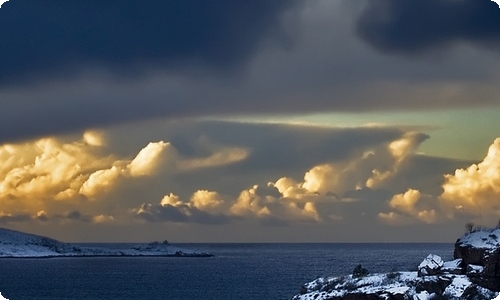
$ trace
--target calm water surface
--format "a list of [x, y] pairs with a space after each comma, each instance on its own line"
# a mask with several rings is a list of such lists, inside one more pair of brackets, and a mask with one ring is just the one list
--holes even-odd
[[360, 263], [371, 272], [386, 272], [394, 270], [413, 270], [430, 253], [435, 253], [447, 260], [452, 258], [453, 245], [447, 244], [182, 244], [183, 247], [210, 252], [217, 256], [210, 258], [111, 257], [81, 258], [22, 259], [0, 259], [0, 293], [10, 300], [34, 299], [54, 300], [59, 299], [175, 299], [183, 300], [260, 299], [289, 299], [298, 292], [302, 284], [321, 276], [350, 274], [355, 266]]

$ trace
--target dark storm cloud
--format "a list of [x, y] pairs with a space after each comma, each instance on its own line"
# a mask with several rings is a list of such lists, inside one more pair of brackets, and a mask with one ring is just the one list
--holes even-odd
[[[77, 221], [85, 223], [87, 223], [91, 222], [92, 218], [91, 216], [85, 215], [80, 212], [75, 210], [76, 211], [72, 211], [62, 214], [56, 214], [49, 218], [48, 219], [50, 220], [54, 220], [59, 221], [57, 220], [66, 221]], [[45, 221], [48, 220], [46, 216]]]
[[[16, 0], [7, 2], [0, 12], [1, 33], [0, 62], [0, 143], [9, 142], [49, 135], [55, 135], [157, 118], [178, 119], [185, 117], [291, 114], [298, 115], [311, 112], [366, 112], [407, 111], [473, 107], [479, 105], [498, 105], [496, 75], [499, 69], [497, 56], [476, 49], [441, 61], [417, 61], [381, 54], [364, 44], [353, 33], [352, 20], [360, 15], [352, 9], [338, 4], [342, 1], [313, 1], [293, 6], [289, 0], [269, 1], [173, 1], [146, 3], [143, 8], [135, 2], [120, 3], [119, 9], [112, 10], [116, 3], [68, 3], [61, 1]], [[290, 38], [294, 47], [273, 47], [284, 36]], [[278, 160], [269, 160], [268, 165], [282, 163], [286, 156], [277, 156]], [[179, 15], [170, 16], [173, 5], [178, 5]], [[395, 5], [386, 0], [371, 2]], [[136, 15], [131, 12], [134, 5], [139, 7]], [[166, 18], [156, 18], [159, 10]], [[372, 16], [371, 6], [365, 14]], [[279, 153], [279, 146], [275, 146], [275, 152]]]
[[21, 80], [31, 80], [53, 76], [66, 76], [75, 74], [88, 67], [97, 66], [122, 75], [128, 73], [133, 74], [153, 68], [161, 68], [174, 69], [180, 66], [193, 63], [219, 68], [231, 68], [245, 60], [253, 53], [264, 36], [275, 29], [281, 13], [295, 1], [285, 0], [262, 0], [244, 1], [224, 0], [206, 1], [202, 0], [140, 1], [136, 0], [124, 1], [101, 1], [97, 0], [81, 1], [50, 0], [16, 0], [4, 4], [0, 12], [0, 42], [0, 81], [3, 85]]
[[0, 224], [5, 224], [19, 222], [24, 222], [31, 221], [32, 219], [32, 217], [30, 215], [26, 214], [20, 214], [16, 215], [4, 215], [0, 216]]
[[498, 44], [500, 40], [500, 11], [497, 4], [490, 0], [378, 0], [369, 2], [368, 6], [362, 14], [357, 24], [357, 33], [370, 44], [381, 51], [411, 54], [444, 46], [457, 41], [471, 42], [484, 45], [491, 43]]

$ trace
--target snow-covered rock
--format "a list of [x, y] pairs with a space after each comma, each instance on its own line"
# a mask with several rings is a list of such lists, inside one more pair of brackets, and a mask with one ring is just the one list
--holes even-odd
[[428, 255], [417, 268], [418, 272], [402, 272], [383, 274], [373, 274], [358, 278], [351, 276], [320, 278], [304, 285], [299, 295], [294, 296], [292, 300], [371, 300], [375, 299], [412, 300], [450, 299], [455, 300], [488, 300], [493, 299], [500, 300], [500, 228], [487, 230], [483, 229], [468, 233], [456, 241], [454, 253], [454, 260], [445, 262], [439, 256], [432, 254]]
[[352, 299], [361, 300], [384, 299], [404, 299], [421, 300], [442, 299], [465, 300], [463, 299], [490, 300], [499, 294], [481, 287], [476, 284], [472, 283], [466, 275], [457, 275], [435, 276], [430, 275], [423, 277], [418, 276], [417, 272], [399, 272], [397, 276], [385, 274], [374, 274], [361, 278], [354, 278], [350, 276], [320, 278], [304, 285], [300, 294], [293, 297], [292, 300], [337, 300]]
[[464, 274], [464, 270], [462, 266], [462, 259], [456, 259], [452, 261], [445, 261], [441, 269], [443, 273], [454, 274]]
[[467, 267], [466, 272], [466, 273], [469, 277], [474, 276], [481, 276], [483, 272], [484, 268], [485, 267], [481, 266], [469, 264]]
[[435, 275], [440, 273], [440, 271], [444, 264], [444, 262], [440, 256], [433, 254], [429, 254], [420, 264], [418, 267], [418, 275], [420, 276]]
[[469, 246], [476, 249], [484, 249], [495, 250], [500, 248], [500, 227], [491, 229], [483, 228], [475, 230], [471, 232], [467, 233], [459, 239], [458, 238], [457, 243], [461, 246]]
[[455, 244], [454, 258], [461, 258], [463, 261], [462, 265], [470, 276], [474, 277], [485, 287], [500, 292], [500, 227], [491, 229], [480, 228], [466, 234], [457, 240]]
[[208, 257], [213, 255], [208, 253], [179, 248], [166, 243], [160, 243], [156, 242], [148, 244], [141, 244], [130, 248], [120, 249], [113, 249], [101, 247], [87, 247], [79, 246], [67, 243], [63, 243], [53, 239], [45, 237], [2, 228], [0, 228], [0, 257], [47, 257], [76, 256], [161, 256], [184, 257]]

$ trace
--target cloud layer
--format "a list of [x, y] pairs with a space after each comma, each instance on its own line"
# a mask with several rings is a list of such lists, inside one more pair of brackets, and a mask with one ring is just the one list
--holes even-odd
[[466, 0], [462, 1], [446, 0], [412, 0], [408, 1], [388, 0], [372, 1], [364, 11], [357, 23], [357, 33], [371, 45], [384, 52], [393, 52], [405, 54], [414, 54], [424, 51], [429, 51], [458, 42], [470, 42], [492, 47], [500, 43], [500, 22], [497, 4], [489, 0]]
[[75, 75], [90, 67], [98, 67], [118, 75], [143, 73], [154, 66], [169, 70], [201, 64], [208, 67], [223, 68], [231, 68], [245, 61], [256, 49], [262, 39], [268, 34], [279, 27], [279, 17], [282, 12], [293, 4], [293, 1], [263, 1], [239, 2], [220, 0], [211, 2], [201, 1], [169, 1], [165, 2], [121, 1], [75, 3], [64, 1], [45, 2], [25, 0], [6, 3], [0, 13], [0, 27], [10, 29], [1, 31], [2, 48], [0, 52], [0, 79], [3, 84], [48, 76], [59, 76]]
[[[253, 1], [249, 3], [223, 0], [212, 3], [174, 1], [166, 3], [140, 3], [132, 0], [124, 4], [107, 3], [73, 4], [62, 1], [49, 3], [28, 0], [9, 3], [0, 11], [2, 28], [9, 28], [0, 33], [4, 45], [0, 51], [0, 97], [3, 109], [0, 113], [0, 142], [9, 142], [49, 135], [80, 132], [88, 129], [160, 118], [171, 119], [206, 117], [226, 117], [236, 118], [240, 115], [297, 115], [320, 112], [410, 112], [482, 106], [497, 107], [499, 69], [496, 54], [482, 46], [495, 42], [495, 31], [484, 27], [487, 21], [496, 29], [498, 9], [488, 0], [452, 1], [392, 1], [347, 3], [343, 1]], [[382, 48], [406, 54], [413, 49], [421, 54], [417, 57], [383, 54], [370, 45], [383, 42]], [[450, 44], [450, 50], [446, 55], [434, 55], [432, 50]], [[359, 9], [362, 15], [358, 31], [371, 33], [361, 35], [368, 44], [355, 34], [355, 24], [360, 16]], [[416, 18], [397, 18], [413, 11], [413, 4], [420, 7]], [[422, 15], [430, 19], [427, 30], [420, 30]], [[397, 28], [406, 28], [409, 32], [400, 33]], [[457, 47], [455, 40], [466, 41]], [[386, 21], [378, 15], [389, 16]]]

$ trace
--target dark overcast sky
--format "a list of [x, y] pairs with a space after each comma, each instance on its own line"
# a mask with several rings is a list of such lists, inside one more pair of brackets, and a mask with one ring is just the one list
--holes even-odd
[[[265, 0], [242, 1], [226, 0], [118, 1], [10, 0], [0, 7], [0, 202], [0, 224], [74, 240], [137, 240], [161, 236], [166, 231], [175, 239], [185, 241], [248, 241], [240, 232], [249, 231], [254, 241], [442, 241], [451, 228], [458, 233], [466, 220], [485, 223], [498, 219], [497, 191], [500, 174], [498, 133], [500, 105], [499, 70], [500, 8], [490, 0]], [[421, 235], [422, 226], [431, 226], [433, 236]], [[67, 224], [77, 235], [66, 234], [60, 224]], [[477, 211], [477, 206], [492, 212], [484, 215]], [[349, 228], [366, 229], [344, 234]], [[87, 229], [96, 227], [102, 229], [99, 234]], [[132, 235], [119, 234], [125, 227]]]

